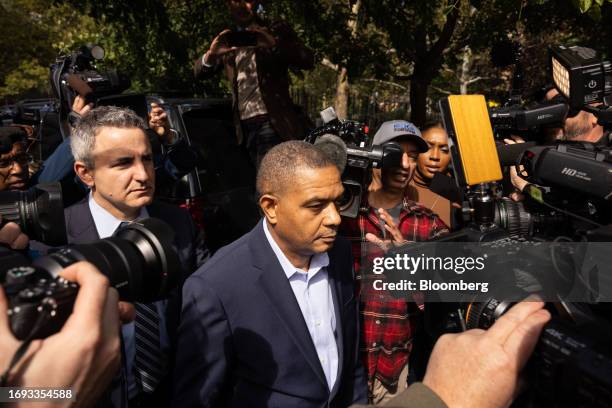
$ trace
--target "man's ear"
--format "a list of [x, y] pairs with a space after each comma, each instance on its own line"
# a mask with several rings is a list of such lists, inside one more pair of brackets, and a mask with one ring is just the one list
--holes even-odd
[[74, 170], [76, 174], [84, 184], [85, 184], [90, 188], [94, 186], [94, 181], [93, 172], [91, 168], [90, 170], [85, 163], [81, 161], [75, 161], [74, 166]]
[[277, 222], [277, 215], [278, 197], [270, 194], [265, 194], [260, 197], [259, 202], [260, 207], [263, 213], [267, 220], [271, 225], [275, 225]]

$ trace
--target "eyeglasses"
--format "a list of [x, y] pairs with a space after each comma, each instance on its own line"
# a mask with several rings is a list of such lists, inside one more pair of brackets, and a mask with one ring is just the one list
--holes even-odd
[[22, 153], [8, 158], [0, 159], [0, 169], [7, 169], [11, 167], [15, 163], [21, 166], [26, 166], [30, 164], [33, 160], [32, 156], [26, 153]]

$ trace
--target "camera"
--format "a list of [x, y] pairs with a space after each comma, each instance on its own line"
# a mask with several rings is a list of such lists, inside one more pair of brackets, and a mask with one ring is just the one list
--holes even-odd
[[328, 108], [320, 114], [328, 122], [312, 131], [307, 135], [305, 141], [313, 144], [326, 153], [334, 162], [341, 172], [344, 191], [339, 204], [339, 211], [342, 216], [353, 218], [357, 216], [361, 208], [363, 196], [371, 181], [372, 168], [399, 167], [401, 163], [403, 152], [399, 144], [393, 142], [387, 143], [383, 146], [372, 146], [367, 133], [367, 126], [358, 122], [350, 121], [339, 121], [335, 115], [333, 108]]
[[116, 231], [113, 236], [90, 244], [74, 245], [62, 248], [29, 264], [27, 259], [9, 251], [2, 257], [4, 264], [11, 266], [3, 275], [1, 281], [8, 299], [9, 307], [10, 327], [19, 340], [27, 339], [45, 338], [60, 330], [65, 321], [70, 314], [78, 291], [78, 285], [66, 281], [58, 277], [60, 271], [73, 263], [81, 261], [92, 262], [109, 280], [111, 285], [117, 289], [121, 300], [133, 302], [150, 302], [166, 298], [175, 287], [180, 273], [178, 256], [172, 246], [174, 235], [173, 229], [161, 220], [151, 218], [140, 221], [135, 221]]
[[25, 191], [8, 191], [0, 192], [0, 214], [3, 224], [7, 222], [14, 222], [18, 224], [23, 232], [31, 239], [53, 246], [65, 245], [67, 242], [64, 218], [64, 208], [60, 183], [46, 183], [37, 185]]
[[[99, 45], [88, 44], [80, 47], [77, 51], [58, 57], [55, 63], [51, 65], [50, 70], [51, 87], [55, 96], [58, 100], [60, 122], [68, 122], [73, 102], [77, 95], [85, 97], [87, 102], [97, 102], [98, 98], [120, 93], [130, 87], [130, 81], [128, 77], [113, 70], [101, 72], [96, 69], [95, 62], [104, 59], [105, 50]], [[64, 137], [69, 137], [64, 125], [61, 129]]]

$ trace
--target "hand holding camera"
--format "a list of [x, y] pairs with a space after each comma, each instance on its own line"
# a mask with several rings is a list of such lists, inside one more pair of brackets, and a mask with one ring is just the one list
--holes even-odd
[[544, 326], [550, 319], [550, 313], [543, 309], [544, 302], [525, 301], [515, 305], [488, 330], [473, 329], [459, 334], [446, 334], [439, 339], [435, 346], [428, 364], [427, 370], [423, 383], [436, 392], [449, 407], [508, 407], [517, 393], [519, 374], [533, 351]]
[[[61, 271], [60, 276], [67, 281], [76, 282], [80, 287], [74, 303], [73, 311], [59, 332], [44, 339], [33, 341], [17, 364], [9, 373], [8, 384], [12, 386], [28, 387], [71, 388], [76, 395], [76, 406], [92, 406], [114, 376], [120, 365], [120, 341], [119, 337], [120, 319], [117, 291], [109, 286], [109, 280], [91, 264], [86, 262], [78, 262]], [[9, 366], [9, 362], [21, 343], [13, 335], [9, 326], [7, 311], [8, 306], [4, 291], [0, 289], [0, 370], [5, 371]]]

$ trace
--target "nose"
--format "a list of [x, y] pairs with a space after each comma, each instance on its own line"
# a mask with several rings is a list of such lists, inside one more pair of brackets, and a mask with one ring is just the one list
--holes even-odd
[[139, 161], [134, 164], [134, 179], [139, 182], [141, 183], [145, 183], [149, 181], [150, 177], [149, 178], [149, 173], [147, 168], [147, 164], [142, 161]]
[[15, 159], [12, 163], [10, 173], [11, 175], [24, 173], [23, 172], [24, 170], [24, 165], [16, 160]]
[[334, 203], [330, 203], [325, 214], [324, 225], [330, 227], [337, 227], [340, 225], [341, 221], [341, 217], [339, 213], [335, 204]]
[[402, 168], [405, 169], [410, 169], [412, 162], [411, 164], [411, 160], [407, 153], [404, 153], [402, 156]]
[[430, 150], [430, 160], [435, 161], [440, 161], [440, 149], [438, 148], [433, 148], [431, 149]]

